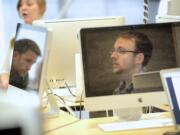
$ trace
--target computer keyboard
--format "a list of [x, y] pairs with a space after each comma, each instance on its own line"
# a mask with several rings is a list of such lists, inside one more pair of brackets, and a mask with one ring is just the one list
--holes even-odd
[[132, 130], [140, 129], [149, 128], [163, 127], [168, 126], [172, 126], [173, 124], [173, 120], [170, 118], [164, 118], [160, 119], [154, 119], [146, 120], [132, 121], [122, 122], [112, 123], [102, 124], [98, 125], [100, 129], [102, 129], [104, 131], [108, 132], [117, 131]]

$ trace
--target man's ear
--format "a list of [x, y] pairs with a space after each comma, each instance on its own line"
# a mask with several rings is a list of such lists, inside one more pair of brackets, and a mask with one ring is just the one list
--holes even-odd
[[138, 53], [136, 56], [135, 60], [135, 64], [142, 64], [144, 60], [144, 54], [142, 53]]
[[20, 55], [19, 54], [17, 51], [14, 51], [13, 54], [13, 58], [15, 58]]

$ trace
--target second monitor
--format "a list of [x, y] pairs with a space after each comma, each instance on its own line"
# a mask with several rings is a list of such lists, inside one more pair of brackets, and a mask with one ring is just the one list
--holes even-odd
[[[77, 34], [80, 29], [80, 28], [87, 27], [93, 27], [114, 26], [119, 26], [124, 24], [124, 17], [120, 16], [119, 17], [115, 17], [95, 18], [71, 19], [67, 19], [48, 21], [38, 21], [34, 24], [39, 25], [52, 29], [52, 35], [51, 52], [49, 56], [49, 60], [47, 68], [47, 77], [49, 80], [53, 79], [61, 81], [55, 86], [60, 87], [65, 87], [65, 86], [64, 82], [65, 80], [69, 87], [76, 87], [77, 84], [80, 79], [79, 80], [77, 79], [81, 77], [76, 77], [80, 74], [76, 74], [76, 72], [82, 72], [80, 71], [79, 71], [81, 66], [79, 65], [75, 65], [79, 62], [75, 63], [75, 54], [80, 53], [80, 45]], [[79, 55], [77, 55], [77, 59], [76, 61], [79, 61]]]

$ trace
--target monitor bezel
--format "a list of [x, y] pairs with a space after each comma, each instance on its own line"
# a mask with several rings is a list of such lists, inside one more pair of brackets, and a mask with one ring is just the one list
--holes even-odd
[[[111, 26], [118, 26], [123, 25], [125, 20], [123, 16], [108, 16], [110, 17], [79, 18], [81, 19], [75, 18], [76, 19], [46, 20], [42, 20], [33, 22], [34, 25], [42, 26], [52, 30], [51, 51], [52, 53], [49, 54], [49, 62], [47, 65], [48, 67], [47, 72], [47, 80], [53, 80], [56, 82], [56, 80], [60, 80], [61, 82], [56, 83], [56, 85], [57, 86], [52, 86], [52, 88], [57, 89], [66, 88], [64, 81], [65, 80], [67, 84], [68, 84], [70, 88], [74, 88], [75, 87], [77, 89], [75, 93], [77, 99], [80, 98], [84, 90], [82, 89], [81, 84], [81, 65], [76, 65], [82, 62], [80, 60], [77, 56], [78, 56], [80, 52], [80, 43], [79, 39], [78, 32], [81, 28], [89, 27], [93, 27], [98, 26], [96, 27]], [[54, 58], [55, 54], [59, 59], [58, 61], [53, 59], [52, 61], [52, 57]], [[59, 37], [59, 41], [58, 44], [53, 42], [56, 40], [57, 41], [56, 37]], [[68, 63], [72, 63], [73, 61], [73, 65]], [[73, 39], [73, 44], [71, 43]], [[64, 73], [61, 71], [65, 71]], [[58, 55], [57, 53], [58, 50]], [[74, 58], [76, 57], [77, 59]]]

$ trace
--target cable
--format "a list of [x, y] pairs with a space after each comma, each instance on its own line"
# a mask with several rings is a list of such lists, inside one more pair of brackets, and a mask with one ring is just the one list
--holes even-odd
[[52, 129], [45, 131], [43, 132], [46, 133], [51, 132], [58, 129], [71, 125], [76, 123], [80, 121], [79, 119], [74, 121], [73, 121], [67, 124], [65, 124], [61, 126], [56, 127]]
[[82, 117], [82, 110], [81, 112], [82, 106], [82, 104], [83, 100], [82, 102], [83, 94], [83, 90], [80, 97], [79, 112], [79, 118], [81, 121]]
[[70, 88], [66, 82], [65, 80], [64, 82], [68, 90], [73, 97], [76, 97], [76, 95], [74, 95], [70, 89]]
[[[51, 86], [50, 86], [48, 81], [46, 79], [48, 87], [47, 94], [47, 96], [51, 94], [54, 96], [58, 97], [58, 99], [59, 99], [64, 103], [65, 107], [70, 113], [71, 114], [73, 114], [70, 109], [66, 104], [65, 100], [60, 96], [59, 96], [56, 94], [54, 94], [52, 89]], [[46, 133], [62, 128], [73, 124], [74, 124], [78, 122], [79, 120], [80, 122], [79, 118], [78, 120], [73, 121], [69, 123], [59, 126], [49, 130], [43, 132]]]
[[[56, 94], [54, 94], [57, 98], [58, 96], [58, 100], [59, 98], [63, 103], [65, 106], [65, 107], [69, 112], [71, 114], [74, 116], [74, 112], [73, 114], [72, 111], [68, 106], [67, 108], [66, 101], [68, 101], [74, 103], [74, 101], [70, 100], [67, 99], [60, 96]], [[63, 79], [56, 79], [56, 82], [59, 81], [57, 82], [64, 81], [65, 86], [68, 90], [71, 95], [76, 98], [77, 96], [74, 94], [72, 92], [67, 82]], [[82, 117], [82, 104], [83, 92], [82, 92], [80, 97], [80, 101], [79, 104], [80, 102], [79, 107], [79, 119], [83, 118]], [[74, 105], [74, 110], [77, 111], [76, 105], [75, 107]], [[49, 81], [53, 82], [55, 81], [51, 80]], [[50, 85], [49, 86], [50, 88]]]
[[56, 94], [53, 94], [63, 101], [64, 105], [65, 103], [64, 98], [63, 98], [60, 96]]
[[[76, 117], [75, 113], [74, 112], [66, 103], [63, 98], [57, 95], [56, 96], [58, 97], [59, 101], [60, 101], [64, 102], [62, 103], [67, 110], [72, 116]], [[55, 95], [55, 94], [54, 93], [54, 95]]]

